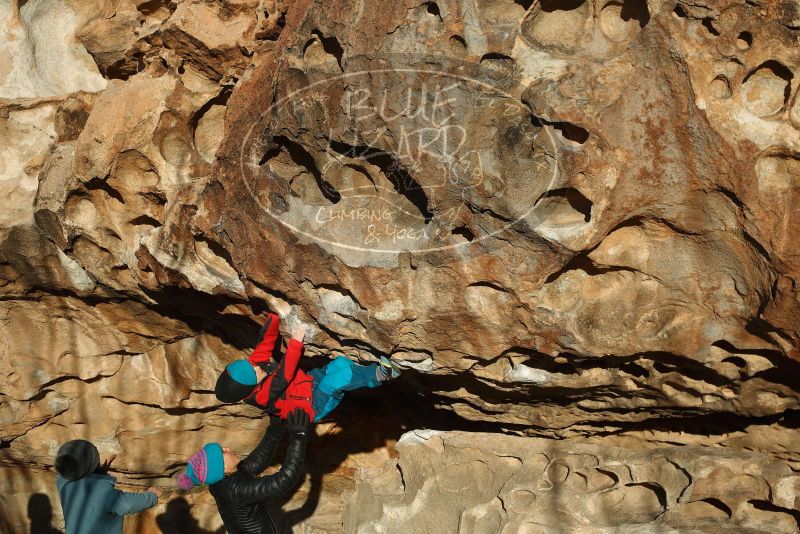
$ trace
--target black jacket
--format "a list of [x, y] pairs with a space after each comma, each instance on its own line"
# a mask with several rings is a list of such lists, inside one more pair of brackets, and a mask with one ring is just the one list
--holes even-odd
[[261, 472], [271, 463], [285, 428], [277, 418], [271, 418], [270, 424], [261, 441], [251, 454], [240, 462], [236, 473], [226, 476], [220, 481], [209, 486], [228, 534], [276, 534], [277, 530], [268, 511], [267, 501], [278, 499], [292, 490], [299, 480], [305, 455], [306, 438], [304, 434], [290, 435], [286, 457], [279, 472], [271, 476], [257, 477]]

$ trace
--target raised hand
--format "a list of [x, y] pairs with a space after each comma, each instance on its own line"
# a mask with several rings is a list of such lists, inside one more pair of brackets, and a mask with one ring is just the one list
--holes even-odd
[[289, 414], [287, 421], [287, 428], [291, 436], [292, 435], [305, 435], [308, 429], [309, 423], [309, 418], [307, 413], [298, 407]]
[[99, 467], [99, 471], [103, 473], [103, 474], [107, 474], [110, 468], [111, 464], [115, 459], [116, 458], [116, 454], [111, 453]]
[[306, 325], [300, 322], [293, 328], [291, 334], [293, 339], [302, 342], [306, 333]]

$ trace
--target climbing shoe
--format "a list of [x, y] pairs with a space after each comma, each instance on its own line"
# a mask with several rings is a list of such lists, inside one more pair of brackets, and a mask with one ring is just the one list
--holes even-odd
[[389, 380], [397, 378], [400, 374], [400, 370], [399, 366], [384, 356], [380, 356], [380, 371], [385, 378], [385, 380]]

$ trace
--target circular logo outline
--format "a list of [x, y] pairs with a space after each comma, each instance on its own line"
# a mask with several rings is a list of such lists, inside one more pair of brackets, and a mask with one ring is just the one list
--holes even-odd
[[[262, 203], [246, 177], [245, 162], [245, 147], [249, 146], [255, 129], [270, 112], [296, 95], [310, 90], [321, 85], [348, 78], [373, 74], [400, 73], [427, 74], [460, 80], [467, 83], [476, 84], [504, 97], [519, 100], [513, 95], [486, 82], [458, 74], [427, 69], [405, 68], [386, 68], [354, 71], [319, 80], [294, 91], [268, 106], [251, 125], [240, 144], [239, 163], [240, 176], [251, 196], [262, 210], [282, 225], [293, 232], [317, 242], [354, 251], [383, 254], [398, 254], [405, 252], [422, 254], [466, 247], [487, 238], [495, 236], [509, 229], [515, 224], [531, 215], [537, 207], [538, 198], [525, 213], [500, 228], [471, 241], [420, 249], [389, 249], [369, 248], [341, 243], [315, 235], [299, 228], [281, 219]], [[542, 124], [542, 128], [547, 134], [553, 149], [553, 173], [544, 191], [549, 191], [558, 176], [560, 145], [548, 124]]]

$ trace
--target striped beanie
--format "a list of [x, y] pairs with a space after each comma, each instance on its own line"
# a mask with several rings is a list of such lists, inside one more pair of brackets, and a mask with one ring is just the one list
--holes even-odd
[[180, 474], [178, 478], [178, 486], [182, 489], [187, 491], [191, 489], [195, 486], [206, 484], [211, 485], [221, 480], [224, 476], [224, 464], [222, 447], [217, 443], [208, 443], [201, 448], [195, 455], [190, 458], [185, 472]]

